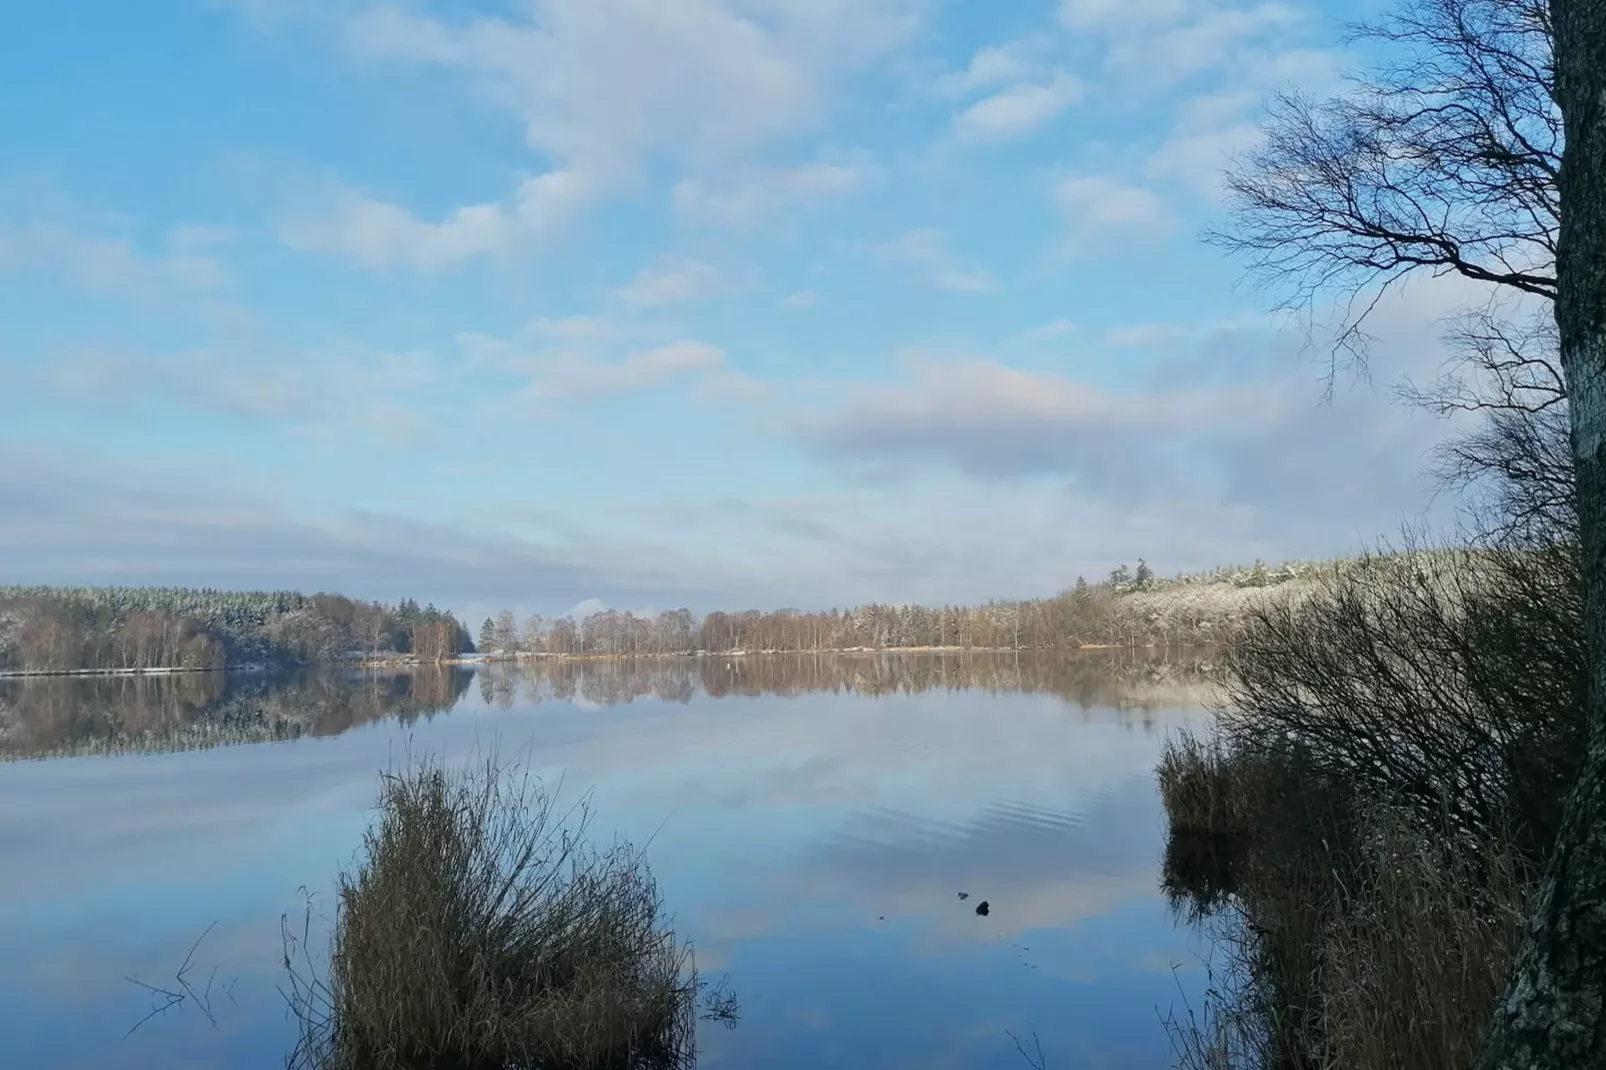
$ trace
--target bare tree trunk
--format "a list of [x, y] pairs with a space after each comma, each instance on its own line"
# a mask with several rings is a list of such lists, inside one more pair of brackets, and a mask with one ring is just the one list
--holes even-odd
[[1581, 533], [1586, 639], [1590, 668], [1588, 748], [1581, 777], [1569, 799], [1555, 851], [1547, 867], [1526, 936], [1477, 1063], [1478, 1070], [1578, 1070], [1606, 1067], [1606, 0], [1551, 0], [1556, 76], [1555, 97], [1564, 118], [1566, 145], [1559, 183], [1561, 220], [1558, 249], [1556, 312], [1562, 363], [1568, 380]]

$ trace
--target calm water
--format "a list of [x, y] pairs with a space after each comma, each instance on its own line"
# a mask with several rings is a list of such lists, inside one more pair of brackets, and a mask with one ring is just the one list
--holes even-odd
[[[727, 976], [743, 1007], [736, 1029], [703, 1023], [703, 1067], [1027, 1067], [1008, 1034], [1037, 1035], [1050, 1068], [1161, 1067], [1171, 1058], [1161, 1015], [1203, 989], [1196, 938], [1172, 920], [1157, 885], [1164, 826], [1151, 771], [1165, 733], [1197, 719], [1209, 689], [1208, 663], [1117, 653], [1058, 658], [882, 656], [545, 665], [356, 678], [0, 681], [0, 1047], [0, 1067], [281, 1067], [293, 1033], [279, 995], [282, 916], [301, 919], [306, 888], [318, 903], [359, 846], [380, 770], [414, 752], [465, 760], [479, 744], [524, 756], [571, 799], [592, 790], [598, 835], [644, 842], [665, 898], [707, 977]], [[189, 980], [211, 993], [212, 1023], [191, 1002], [129, 1031], [156, 1004], [127, 978], [168, 986], [192, 943], [215, 923], [196, 949]]]

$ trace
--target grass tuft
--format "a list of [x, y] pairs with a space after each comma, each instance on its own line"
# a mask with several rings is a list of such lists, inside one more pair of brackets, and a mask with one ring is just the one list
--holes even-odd
[[696, 973], [690, 952], [668, 927], [658, 891], [642, 856], [626, 844], [595, 851], [584, 839], [590, 813], [585, 803], [561, 814], [539, 782], [492, 759], [463, 773], [449, 773], [437, 763], [418, 763], [382, 778], [376, 823], [366, 832], [359, 866], [341, 875], [326, 979], [292, 968], [294, 939], [287, 939], [288, 997], [302, 1034], [289, 1063], [293, 1070], [585, 1070], [689, 1066], [694, 1059]]

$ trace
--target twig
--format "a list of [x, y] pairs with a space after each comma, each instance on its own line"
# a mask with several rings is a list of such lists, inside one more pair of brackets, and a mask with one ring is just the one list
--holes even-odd
[[1033, 1051], [1028, 1051], [1021, 1040], [1014, 1032], [1006, 1030], [1006, 1035], [1011, 1039], [1019, 1053], [1034, 1070], [1046, 1070], [1047, 1062], [1041, 1046], [1040, 1039], [1034, 1029], [1030, 1035], [1033, 1045]]
[[[209, 975], [204, 989], [199, 991], [191, 984], [188, 976], [194, 962], [195, 953], [206, 937], [217, 925], [215, 921], [207, 926], [192, 945], [174, 976], [176, 988], [160, 987], [131, 976], [124, 979], [164, 1000], [125, 1033], [125, 1039], [150, 1020], [183, 1003], [190, 1002], [197, 1006], [213, 1028], [218, 1029], [211, 1002], [212, 989], [219, 967], [214, 965]], [[234, 1003], [233, 988], [237, 978], [222, 989]]]

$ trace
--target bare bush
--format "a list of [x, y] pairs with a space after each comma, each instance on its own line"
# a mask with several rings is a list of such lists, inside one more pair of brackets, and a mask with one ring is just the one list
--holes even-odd
[[580, 1070], [689, 1066], [693, 1057], [697, 979], [689, 951], [668, 928], [655, 884], [641, 856], [624, 844], [600, 853], [585, 845], [586, 808], [559, 815], [550, 796], [525, 774], [514, 775], [492, 760], [463, 775], [450, 775], [437, 764], [421, 764], [383, 777], [377, 823], [365, 836], [364, 857], [354, 873], [342, 874], [326, 981], [292, 968], [290, 1001], [303, 1033], [290, 1065], [321, 1070], [412, 1070], [424, 1068]]
[[1414, 552], [1374, 558], [1332, 579], [1324, 592], [1301, 603], [1264, 606], [1241, 644], [1227, 653], [1231, 673], [1221, 730], [1231, 746], [1252, 751], [1296, 743], [1314, 772], [1400, 806], [1431, 823], [1446, 809], [1456, 832], [1487, 840], [1499, 828], [1512, 827], [1526, 856], [1537, 859], [1553, 841], [1566, 791], [1576, 774], [1583, 740], [1586, 680], [1576, 548], [1562, 545], [1536, 550]]
[[1476, 1051], [1521, 934], [1535, 874], [1551, 843], [1582, 748], [1584, 669], [1575, 548], [1565, 544], [1526, 550], [1413, 551], [1363, 560], [1299, 603], [1268, 604], [1257, 611], [1240, 646], [1228, 652], [1227, 698], [1214, 738], [1171, 740], [1157, 771], [1170, 824], [1162, 884], [1180, 913], [1212, 926], [1226, 964], [1213, 979], [1202, 1018], [1171, 1022], [1181, 1065], [1310, 1068], [1461, 1067]]

